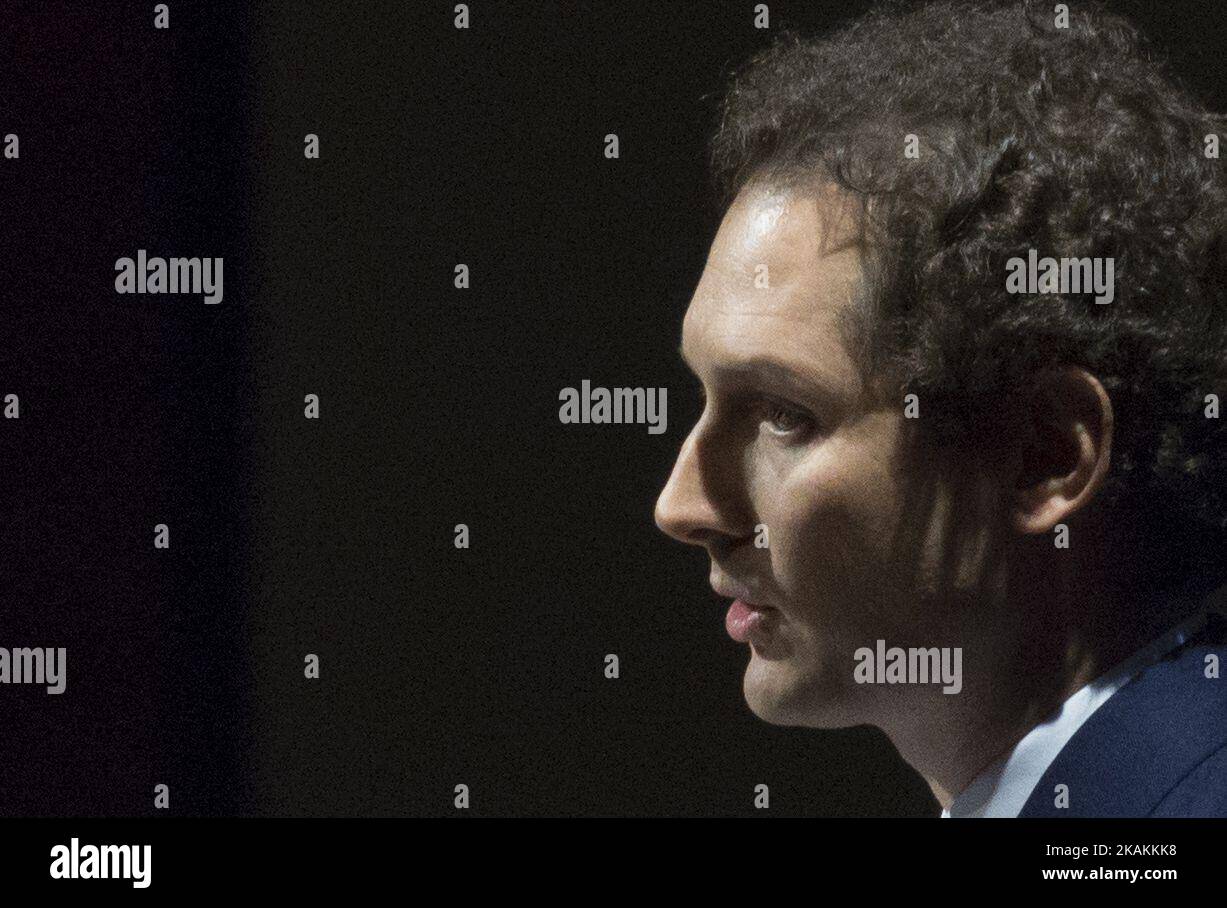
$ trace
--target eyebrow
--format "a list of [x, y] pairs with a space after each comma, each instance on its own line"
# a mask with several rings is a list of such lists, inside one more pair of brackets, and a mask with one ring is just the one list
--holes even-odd
[[[714, 372], [738, 378], [752, 377], [788, 388], [794, 393], [803, 396], [815, 396], [828, 406], [839, 406], [840, 398], [833, 383], [807, 370], [798, 370], [779, 360], [768, 356], [752, 356], [715, 367]], [[691, 372], [697, 372], [680, 344], [678, 350], [679, 355]]]

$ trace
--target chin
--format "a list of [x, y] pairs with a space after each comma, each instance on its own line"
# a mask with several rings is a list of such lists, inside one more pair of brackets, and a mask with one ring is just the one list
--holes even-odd
[[788, 660], [768, 660], [753, 651], [743, 681], [743, 694], [747, 704], [756, 717], [772, 725], [820, 728], [845, 728], [863, 722], [850, 715], [844, 692], [836, 685], [824, 682], [821, 670], [802, 672]]

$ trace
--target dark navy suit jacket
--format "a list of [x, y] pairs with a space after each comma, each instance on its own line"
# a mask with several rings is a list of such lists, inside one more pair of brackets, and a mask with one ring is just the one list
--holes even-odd
[[[1227, 623], [1215, 615], [1205, 630], [1163, 660], [1142, 671], [1098, 708], [1067, 742], [1031, 794], [1019, 817], [1227, 817]], [[1220, 678], [1206, 678], [1209, 654], [1217, 655], [1222, 668]], [[1056, 807], [1056, 785], [1068, 785], [1068, 808]]]

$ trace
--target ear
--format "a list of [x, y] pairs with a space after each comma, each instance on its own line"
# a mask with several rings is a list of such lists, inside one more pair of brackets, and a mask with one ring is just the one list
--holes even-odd
[[1107, 475], [1110, 463], [1114, 416], [1110, 398], [1097, 378], [1081, 367], [1068, 366], [1044, 373], [1039, 377], [1024, 422], [1023, 442], [1019, 451], [1011, 508], [1013, 528], [1020, 533], [1040, 534], [1049, 532], [1088, 504], [1099, 491]]

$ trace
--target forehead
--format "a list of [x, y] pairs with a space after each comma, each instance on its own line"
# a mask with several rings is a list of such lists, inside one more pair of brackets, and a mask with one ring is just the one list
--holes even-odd
[[816, 372], [829, 381], [851, 381], [855, 370], [842, 340], [840, 316], [853, 301], [861, 280], [861, 254], [854, 242], [855, 222], [845, 199], [833, 193], [816, 194], [747, 187], [728, 209], [717, 234], [683, 324], [683, 352], [693, 366], [718, 365], [768, 359], [797, 370]]

